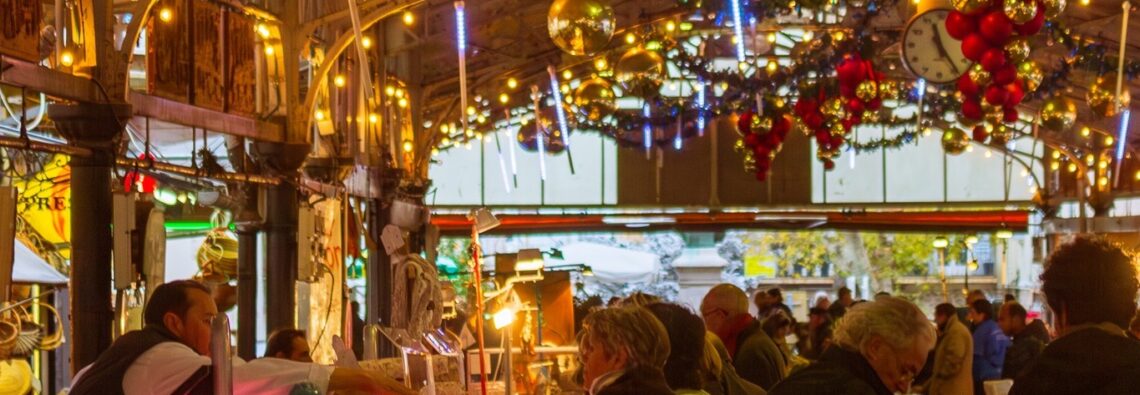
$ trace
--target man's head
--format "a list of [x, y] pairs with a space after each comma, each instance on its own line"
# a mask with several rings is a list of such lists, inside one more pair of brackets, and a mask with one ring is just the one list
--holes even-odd
[[943, 303], [936, 306], [935, 311], [935, 320], [939, 328], [945, 328], [950, 319], [957, 315], [957, 309], [951, 304], [947, 303]]
[[983, 323], [985, 321], [993, 318], [993, 306], [987, 299], [980, 299], [970, 303], [967, 318], [976, 325]]
[[702, 366], [706, 351], [704, 338], [707, 332], [701, 319], [689, 309], [676, 304], [668, 303], [656, 303], [645, 306], [662, 324], [668, 334], [670, 349], [668, 357], [663, 369], [667, 382], [671, 388], [680, 389], [697, 389], [702, 388], [704, 375], [702, 371], [708, 368]]
[[972, 305], [974, 301], [979, 300], [984, 300], [988, 298], [983, 291], [978, 289], [971, 291], [967, 296], [967, 306]]
[[854, 302], [851, 289], [845, 287], [841, 287], [837, 293], [837, 303], [839, 303], [845, 307], [850, 307], [853, 302]]
[[626, 306], [601, 310], [592, 313], [584, 319], [582, 331], [579, 335], [579, 354], [582, 362], [585, 386], [589, 389], [597, 378], [607, 373], [640, 366], [662, 370], [670, 353], [669, 335], [661, 322], [651, 313], [643, 307]]
[[210, 329], [212, 320], [219, 313], [208, 288], [200, 283], [190, 280], [181, 280], [160, 285], [155, 288], [144, 311], [145, 324], [165, 328], [185, 344], [201, 355], [210, 355]]
[[1019, 334], [1025, 329], [1026, 325], [1027, 312], [1024, 307], [1019, 304], [1014, 302], [1004, 303], [1001, 307], [998, 316], [998, 323], [1002, 330], [1006, 335], [1013, 336]]
[[760, 290], [762, 291], [756, 291], [753, 297], [753, 304], [756, 306], [758, 314], [763, 314], [773, 303], [767, 292]]
[[825, 324], [829, 318], [828, 312], [825, 308], [814, 307], [809, 310], [809, 320], [808, 325], [812, 328], [818, 327]]
[[748, 299], [744, 291], [732, 284], [721, 284], [712, 288], [703, 299], [700, 308], [700, 313], [708, 330], [715, 333], [719, 333], [729, 326], [731, 322], [743, 314], [748, 314]]
[[1017, 301], [1015, 296], [1007, 292], [1004, 296], [1003, 302], [1006, 303], [1015, 302]]
[[1063, 333], [1071, 326], [1109, 322], [1125, 328], [1136, 311], [1135, 301], [1139, 285], [1132, 257], [1102, 238], [1081, 237], [1068, 244], [1060, 246], [1046, 261], [1040, 278], [1042, 282], [1041, 288], [1052, 311], [1056, 314], [1058, 332]]
[[784, 302], [784, 298], [782, 292], [779, 288], [772, 288], [767, 290], [768, 298], [772, 304], [778, 304]]
[[876, 301], [881, 299], [882, 298], [887, 297], [891, 297], [890, 293], [883, 291], [877, 292], [874, 298]]
[[936, 335], [934, 328], [916, 306], [902, 299], [888, 297], [872, 302], [861, 303], [848, 311], [835, 328], [834, 343], [847, 350], [860, 353], [868, 362], [884, 384], [892, 391], [906, 392], [914, 378], [926, 363], [928, 354], [935, 344]]
[[272, 333], [267, 341], [267, 348], [265, 354], [265, 358], [273, 358], [286, 359], [301, 362], [313, 362], [310, 353], [310, 348], [307, 342], [306, 335], [304, 331], [293, 329], [282, 329]]

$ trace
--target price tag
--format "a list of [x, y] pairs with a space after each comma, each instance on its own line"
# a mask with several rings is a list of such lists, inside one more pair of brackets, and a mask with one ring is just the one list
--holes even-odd
[[404, 246], [405, 244], [402, 231], [396, 225], [386, 225], [382, 232], [381, 240], [387, 254], [391, 255], [400, 248]]

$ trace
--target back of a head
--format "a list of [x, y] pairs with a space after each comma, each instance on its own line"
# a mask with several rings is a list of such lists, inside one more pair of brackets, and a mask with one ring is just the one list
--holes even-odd
[[778, 288], [772, 288], [768, 290], [767, 291], [768, 296], [774, 298], [776, 302], [783, 302], [783, 298], [782, 291]]
[[1009, 317], [1015, 320], [1019, 320], [1024, 323], [1028, 314], [1027, 310], [1023, 306], [1018, 303], [1014, 302], [1006, 303], [1002, 304], [1002, 309], [1005, 309]]
[[849, 351], [860, 352], [874, 336], [884, 340], [896, 350], [904, 350], [913, 345], [915, 341], [921, 339], [932, 344], [936, 338], [935, 329], [918, 307], [911, 303], [902, 299], [891, 297], [886, 297], [876, 301], [862, 303], [850, 309], [839, 321], [833, 333], [834, 343]]
[[622, 300], [619, 304], [622, 306], [645, 306], [662, 301], [660, 297], [638, 291], [633, 293], [628, 297]]
[[162, 284], [154, 289], [144, 311], [144, 320], [146, 324], [160, 327], [164, 327], [164, 318], [167, 313], [173, 313], [179, 317], [184, 317], [191, 306], [190, 293], [197, 290], [210, 295], [209, 289], [199, 282], [191, 280], [179, 280]]
[[669, 336], [661, 322], [645, 308], [634, 306], [624, 306], [596, 311], [584, 319], [580, 343], [588, 343], [591, 348], [601, 347], [610, 355], [622, 349], [628, 353], [628, 367], [643, 366], [659, 369], [663, 368], [670, 353]]
[[837, 298], [851, 297], [852, 295], [852, 291], [850, 288], [846, 287], [841, 287], [837, 292]]
[[709, 306], [725, 310], [731, 316], [748, 313], [748, 298], [744, 291], [735, 285], [725, 283], [713, 287], [706, 295], [701, 305]]
[[1046, 260], [1041, 278], [1042, 284], [1041, 288], [1051, 309], [1065, 320], [1064, 324], [1069, 326], [1110, 322], [1125, 328], [1136, 311], [1135, 297], [1139, 286], [1132, 257], [1116, 246], [1100, 237], [1079, 237], [1072, 242], [1061, 246]]
[[702, 319], [684, 307], [670, 303], [655, 303], [645, 307], [662, 323], [667, 333], [670, 346], [670, 352], [664, 368], [666, 379], [670, 387], [676, 390], [683, 389], [699, 389], [703, 387], [702, 376], [702, 361], [705, 356], [706, 347], [705, 335], [706, 331]]
[[986, 319], [994, 319], [994, 312], [992, 304], [988, 300], [984, 299], [979, 299], [974, 301], [970, 304], [970, 308], [977, 313], [985, 315]]
[[957, 310], [955, 306], [949, 303], [943, 303], [936, 306], [935, 311], [935, 316], [952, 317], [957, 315]]
[[765, 319], [762, 325], [762, 330], [771, 337], [775, 338], [777, 337], [779, 329], [784, 329], [791, 325], [792, 321], [782, 310], [777, 310], [774, 314]]
[[264, 357], [269, 358], [277, 357], [279, 353], [283, 355], [287, 358], [292, 355], [294, 338], [305, 338], [306, 335], [304, 331], [288, 328], [290, 329], [281, 329], [273, 332], [267, 340], [266, 349]]
[[970, 303], [975, 300], [980, 299], [989, 299], [986, 295], [983, 290], [978, 289], [974, 289], [968, 294], [967, 298]]

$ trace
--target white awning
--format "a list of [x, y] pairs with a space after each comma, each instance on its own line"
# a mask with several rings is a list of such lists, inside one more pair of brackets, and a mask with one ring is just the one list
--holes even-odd
[[655, 254], [592, 243], [572, 243], [558, 248], [562, 251], [565, 264], [584, 264], [590, 267], [598, 281], [608, 283], [625, 283], [632, 282], [641, 283], [655, 281], [660, 269], [660, 258]]
[[12, 281], [15, 283], [27, 283], [61, 285], [66, 285], [68, 282], [68, 278], [54, 268], [39, 256], [17, 239], [15, 243]]

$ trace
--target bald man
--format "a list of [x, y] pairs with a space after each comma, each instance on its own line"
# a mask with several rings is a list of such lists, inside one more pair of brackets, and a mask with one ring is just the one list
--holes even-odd
[[787, 364], [783, 355], [775, 343], [760, 327], [760, 323], [748, 313], [748, 298], [744, 291], [732, 284], [721, 284], [712, 288], [702, 301], [700, 311], [707, 329], [718, 336], [724, 343], [734, 366], [741, 377], [767, 390], [771, 389], [774, 385], [785, 377]]

